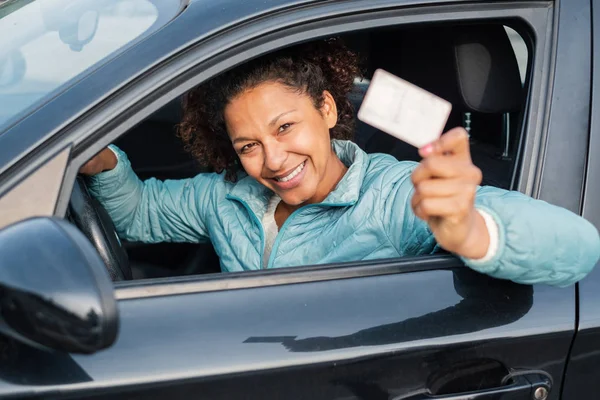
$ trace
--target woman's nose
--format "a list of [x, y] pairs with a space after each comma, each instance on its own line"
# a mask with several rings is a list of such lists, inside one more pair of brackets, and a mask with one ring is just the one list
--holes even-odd
[[264, 157], [265, 157], [264, 163], [266, 168], [271, 171], [274, 172], [280, 171], [284, 166], [285, 162], [287, 158], [287, 153], [282, 145], [276, 142], [272, 143], [267, 143], [263, 144]]

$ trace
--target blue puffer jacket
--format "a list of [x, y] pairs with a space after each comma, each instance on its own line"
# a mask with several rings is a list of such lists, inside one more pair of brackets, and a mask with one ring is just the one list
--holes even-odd
[[[432, 253], [436, 247], [436, 242], [426, 223], [414, 216], [410, 204], [413, 188], [410, 176], [417, 164], [413, 162], [399, 162], [391, 156], [382, 154], [367, 154], [351, 141], [333, 141], [334, 150], [349, 169], [336, 188], [322, 203], [307, 205], [294, 212], [281, 227], [268, 262], [268, 268], [411, 256]], [[264, 234], [261, 221], [272, 193], [248, 175], [235, 183], [226, 182], [222, 174], [201, 174], [191, 179], [164, 181], [150, 179], [142, 183], [134, 173], [125, 154], [113, 146], [119, 161], [114, 169], [97, 175], [90, 180], [90, 190], [103, 204], [112, 218], [121, 237], [127, 240], [149, 242], [198, 242], [210, 240], [219, 254], [222, 271], [260, 270], [264, 244]], [[528, 284], [541, 282], [561, 286], [570, 284], [582, 278], [594, 267], [600, 255], [600, 239], [596, 227], [571, 212], [521, 194], [492, 187], [480, 187], [476, 197], [476, 207], [488, 212], [497, 222], [499, 229], [499, 246], [496, 255], [490, 261], [464, 260], [469, 267], [495, 277]]]

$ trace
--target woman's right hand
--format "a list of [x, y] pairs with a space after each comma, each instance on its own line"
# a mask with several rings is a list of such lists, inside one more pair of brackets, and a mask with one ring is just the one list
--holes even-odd
[[101, 172], [111, 170], [116, 167], [117, 163], [117, 158], [113, 151], [108, 148], [104, 148], [101, 152], [97, 154], [85, 164], [80, 168], [79, 172], [85, 175], [92, 176], [101, 173]]

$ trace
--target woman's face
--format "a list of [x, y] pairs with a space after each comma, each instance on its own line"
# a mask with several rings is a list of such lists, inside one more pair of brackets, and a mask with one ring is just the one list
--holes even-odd
[[324, 92], [324, 103], [320, 110], [316, 109], [309, 95], [295, 92], [291, 89], [277, 82], [265, 82], [236, 96], [225, 108], [225, 121], [230, 138], [245, 170], [248, 174], [280, 196], [284, 203], [293, 206], [322, 201], [326, 196], [339, 179], [336, 162], [341, 164], [332, 150], [329, 131], [337, 123], [337, 113], [335, 101], [328, 91]]

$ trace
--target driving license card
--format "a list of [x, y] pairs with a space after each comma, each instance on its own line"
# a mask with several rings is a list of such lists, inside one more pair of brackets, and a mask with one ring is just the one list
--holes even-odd
[[418, 148], [422, 147], [438, 139], [444, 129], [452, 107], [451, 103], [432, 94], [396, 76], [381, 69], [377, 69], [374, 75], [358, 113], [358, 119], [406, 142]]

